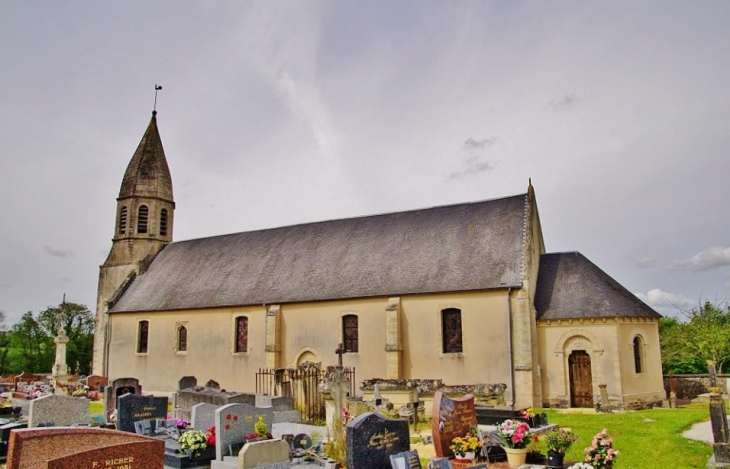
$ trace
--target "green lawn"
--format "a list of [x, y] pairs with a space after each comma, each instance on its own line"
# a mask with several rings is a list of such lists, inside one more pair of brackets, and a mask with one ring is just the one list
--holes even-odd
[[679, 409], [654, 409], [632, 412], [609, 414], [605, 413], [593, 414], [565, 414], [550, 410], [545, 410], [551, 423], [555, 423], [562, 427], [570, 427], [580, 438], [566, 454], [566, 459], [578, 461], [582, 461], [584, 456], [583, 449], [590, 445], [594, 435], [605, 428], [614, 440], [614, 447], [621, 453], [614, 468], [626, 469], [705, 468], [712, 453], [712, 447], [702, 442], [686, 439], [680, 435], [695, 423], [709, 420], [708, 404], [697, 404]]

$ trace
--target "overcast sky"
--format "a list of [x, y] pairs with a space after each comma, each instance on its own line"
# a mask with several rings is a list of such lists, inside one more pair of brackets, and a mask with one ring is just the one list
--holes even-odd
[[730, 219], [728, 215], [730, 160], [730, 5], [728, 1], [497, 2], [287, 1], [256, 2], [54, 1], [7, 3], [0, 18], [0, 307], [14, 324], [25, 311], [37, 312], [66, 298], [95, 309], [98, 268], [110, 250], [118, 191], [126, 167], [150, 119], [156, 83], [163, 86], [157, 101], [158, 123], [173, 181], [176, 202], [174, 240], [503, 197], [525, 192], [532, 177], [548, 252], [579, 251], [662, 314], [673, 314], [674, 305], [696, 305], [700, 299], [725, 300], [730, 296]]

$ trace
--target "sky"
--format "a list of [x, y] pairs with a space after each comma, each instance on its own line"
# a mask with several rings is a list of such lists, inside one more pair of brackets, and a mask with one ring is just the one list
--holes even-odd
[[726, 301], [730, 296], [730, 218], [728, 212], [730, 161], [730, 1], [479, 1], [321, 1], [181, 2], [163, 1], [87, 2], [71, 1], [16, 2], [4, 6], [0, 23], [0, 307], [11, 326], [27, 311], [38, 312], [65, 299], [95, 308], [99, 269], [111, 248], [117, 197], [124, 171], [148, 124], [158, 83], [163, 87], [157, 98], [158, 124], [173, 179], [176, 240], [498, 198], [523, 193], [533, 180], [547, 252], [579, 251], [662, 314], [675, 315], [704, 301]]

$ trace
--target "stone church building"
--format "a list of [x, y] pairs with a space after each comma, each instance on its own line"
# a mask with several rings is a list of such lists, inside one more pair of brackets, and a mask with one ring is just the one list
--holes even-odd
[[146, 392], [173, 393], [180, 377], [193, 375], [203, 380], [214, 379], [225, 389], [254, 393], [256, 372], [261, 368], [292, 368], [306, 362], [336, 365], [338, 344], [344, 346], [343, 365], [356, 368], [357, 379], [440, 379], [447, 385], [506, 384], [505, 404], [520, 408], [531, 406], [591, 407], [600, 397], [599, 385], [605, 384], [612, 403], [629, 408], [655, 404], [664, 398], [658, 328], [659, 315], [580, 253], [546, 253], [534, 188], [529, 184], [526, 193], [497, 199], [372, 216], [365, 216], [173, 242], [175, 204], [171, 177], [154, 114], [124, 174], [119, 193], [111, 252], [100, 269], [94, 352], [94, 372], [108, 377], [138, 377]]

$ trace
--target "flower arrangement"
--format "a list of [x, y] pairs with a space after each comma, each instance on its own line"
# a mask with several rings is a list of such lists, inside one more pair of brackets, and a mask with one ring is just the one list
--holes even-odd
[[584, 451], [586, 455], [584, 461], [592, 465], [594, 469], [603, 469], [612, 467], [614, 462], [620, 453], [618, 450], [613, 449], [613, 441], [609, 436], [607, 430], [605, 429], [595, 435], [590, 446], [586, 447]]
[[525, 448], [531, 440], [530, 428], [528, 424], [520, 421], [507, 420], [498, 426], [497, 433], [500, 438], [503, 442], [504, 446], [509, 448], [520, 449]]
[[215, 446], [216, 441], [215, 426], [210, 426], [212, 427], [207, 428], [206, 435], [207, 441], [207, 445], [210, 446]]
[[187, 428], [188, 424], [188, 423], [186, 420], [182, 419], [177, 419], [175, 422], [176, 427], [181, 430]]
[[536, 413], [534, 409], [531, 407], [530, 408], [524, 409], [520, 411], [520, 414], [522, 418], [529, 419], [536, 417]]
[[562, 429], [558, 430], [553, 430], [545, 434], [544, 438], [548, 453], [549, 452], [564, 454], [572, 445], [572, 444], [578, 440], [578, 436], [566, 429]]
[[199, 430], [188, 430], [179, 437], [178, 441], [181, 451], [189, 451], [195, 456], [199, 456], [204, 449], [208, 446], [208, 439], [205, 433]]
[[475, 436], [471, 432], [467, 432], [464, 437], [455, 437], [452, 441], [452, 443], [449, 447], [454, 453], [457, 457], [464, 458], [467, 452], [476, 452], [482, 446], [482, 442]]
[[259, 416], [257, 420], [254, 425], [254, 431], [257, 436], [262, 438], [267, 437], [268, 428], [264, 420], [264, 416]]

